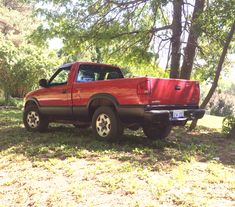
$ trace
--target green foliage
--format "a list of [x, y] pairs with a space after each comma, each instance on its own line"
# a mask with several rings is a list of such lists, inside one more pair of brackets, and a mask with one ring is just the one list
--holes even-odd
[[[50, 0], [45, 3], [41, 1], [37, 11], [47, 22], [40, 25], [32, 36], [34, 40], [40, 44], [44, 44], [46, 40], [57, 36], [63, 40], [64, 46], [60, 53], [69, 55], [72, 59], [89, 60], [100, 62], [113, 63], [130, 68], [133, 74], [148, 75], [152, 75], [152, 71], [147, 70], [138, 72], [143, 67], [148, 68], [153, 66], [157, 67], [158, 54], [163, 48], [170, 47], [168, 43], [171, 41], [171, 28], [165, 29], [159, 31], [156, 29], [166, 26], [170, 26], [171, 19], [170, 12], [172, 8], [168, 5], [173, 1], [163, 0], [159, 1], [155, 0], [144, 1], [140, 0], [132, 1], [126, 1], [87, 0], [75, 1], [71, 0], [65, 1]], [[195, 65], [193, 72], [193, 79], [210, 81], [213, 80], [214, 73], [217, 65], [224, 39], [232, 22], [235, 11], [234, 0], [225, 1], [219, 0], [215, 0], [207, 3], [204, 10], [194, 22], [195, 27], [192, 32], [202, 34], [199, 39], [198, 50], [196, 54], [196, 60], [200, 63]], [[183, 28], [182, 37], [182, 41], [186, 40], [184, 33], [191, 29], [192, 12], [188, 11], [193, 9], [184, 3], [183, 14], [186, 22]], [[180, 43], [183, 49], [185, 43]], [[160, 76], [167, 76], [163, 72]], [[159, 72], [155, 75], [155, 76], [159, 76]], [[138, 69], [131, 69], [134, 67]]]
[[0, 24], [0, 40], [4, 40], [5, 39], [10, 40], [16, 45], [17, 45], [21, 44], [32, 31], [37, 28], [38, 24], [39, 23], [37, 19], [32, 17], [32, 10], [31, 5], [24, 0], [0, 0], [0, 15], [1, 19]]
[[10, 98], [11, 96], [16, 97], [22, 97], [27, 92], [35, 88], [38, 84], [38, 80], [43, 77], [48, 77], [52, 68], [59, 64], [57, 56], [55, 52], [52, 52], [45, 48], [40, 48], [34, 45], [29, 41], [28, 37], [31, 33], [38, 25], [38, 20], [32, 16], [32, 5], [27, 2], [29, 1], [21, 0], [2, 0], [0, 3], [0, 14], [1, 18], [0, 25], [0, 89], [4, 92], [5, 102], [12, 105]]
[[229, 116], [228, 116], [223, 119], [223, 123], [222, 130], [225, 135], [230, 136], [231, 136], [231, 137], [235, 135], [235, 117], [231, 115]]
[[122, 71], [125, 77], [133, 77], [140, 76], [157, 77], [168, 77], [168, 72], [163, 70], [163, 69], [155, 65], [149, 65], [147, 66], [143, 64], [144, 65], [140, 65], [136, 66], [130, 64], [126, 64], [126, 67], [124, 63], [123, 64], [123, 69], [121, 64], [119, 65], [122, 69]]
[[45, 17], [48, 25], [42, 24], [32, 36], [40, 44], [51, 38], [56, 37], [63, 39], [64, 47], [63, 52], [77, 57], [76, 59], [87, 59], [99, 62], [114, 63], [127, 66], [130, 64], [137, 66], [145, 65], [146, 66], [156, 65], [156, 61], [158, 57], [154, 48], [155, 42], [157, 37], [154, 31], [155, 28], [162, 23], [167, 24], [167, 18], [161, 11], [161, 6], [165, 5], [169, 1], [164, 0], [158, 1], [155, 0], [147, 1], [138, 0], [134, 2], [126, 1], [111, 1], [101, 0], [61, 1], [50, 0], [45, 3], [41, 2], [41, 6], [37, 11], [41, 16]]
[[6, 104], [8, 104], [10, 106], [11, 106], [21, 109], [23, 106], [23, 100], [18, 98], [13, 98], [11, 97], [8, 101], [8, 103], [7, 103], [6, 103], [5, 99], [1, 98], [0, 99], [0, 106], [6, 106]]
[[235, 113], [235, 107], [234, 109], [235, 101], [234, 97], [235, 96], [224, 93], [220, 93], [216, 92], [212, 98], [208, 105], [208, 109], [210, 110], [210, 114], [212, 115], [221, 116], [225, 116], [230, 115], [234, 113]]
[[214, 0], [209, 3], [204, 13], [201, 17], [200, 21], [201, 25], [201, 27], [205, 33], [210, 39], [211, 37], [211, 41], [221, 41], [224, 39], [227, 33], [227, 28], [231, 27], [233, 23], [234, 19], [235, 7], [235, 0], [226, 0], [228, 1], [220, 0]]
[[220, 98], [216, 104], [214, 104], [214, 105], [211, 109], [211, 113], [209, 114], [213, 115], [220, 116], [225, 116], [233, 113], [233, 106], [230, 102], [230, 104], [225, 102], [225, 100], [221, 99]]
[[[194, 68], [193, 73], [193, 78], [202, 81], [206, 81], [210, 83], [213, 79], [215, 75], [215, 71], [217, 67], [224, 43], [226, 37], [230, 28], [233, 23], [234, 19], [235, 7], [235, 0], [230, 0], [226, 1], [220, 0], [209, 1], [205, 10], [197, 21], [200, 28], [203, 32], [199, 40], [198, 49], [198, 54], [197, 54]], [[226, 57], [223, 67], [223, 72], [226, 74], [232, 68], [232, 64]], [[227, 52], [229, 53], [234, 51], [234, 41], [232, 41], [230, 45], [230, 50]]]
[[227, 93], [228, 93], [235, 96], [235, 85], [233, 82], [230, 86], [230, 87], [227, 88]]
[[10, 41], [4, 41], [6, 42], [1, 42], [0, 47], [0, 88], [2, 88], [6, 96], [14, 96], [21, 97], [27, 92], [35, 88], [37, 85], [40, 78], [46, 77], [50, 74], [53, 67], [58, 64], [56, 54], [51, 52], [46, 51], [35, 46], [28, 44], [22, 44], [17, 47]]

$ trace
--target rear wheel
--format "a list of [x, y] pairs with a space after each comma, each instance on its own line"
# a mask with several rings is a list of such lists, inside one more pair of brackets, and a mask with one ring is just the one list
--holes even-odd
[[123, 128], [118, 116], [116, 112], [110, 107], [102, 106], [103, 107], [99, 107], [94, 113], [92, 119], [92, 126], [93, 132], [97, 139], [104, 140], [118, 140], [122, 134], [123, 132]]
[[25, 111], [24, 109], [23, 120], [25, 128], [29, 131], [38, 131], [42, 132], [46, 130], [48, 127], [49, 123], [47, 119], [42, 115], [40, 113], [37, 107], [38, 106], [32, 105], [28, 106], [26, 106]]
[[161, 124], [157, 125], [143, 126], [143, 131], [144, 133], [147, 137], [148, 138], [152, 140], [163, 139], [167, 137], [170, 133], [172, 127], [170, 126], [172, 125], [159, 125]]

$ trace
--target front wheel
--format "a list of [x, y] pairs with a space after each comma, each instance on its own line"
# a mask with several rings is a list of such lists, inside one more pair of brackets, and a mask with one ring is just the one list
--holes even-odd
[[94, 113], [92, 119], [92, 126], [93, 132], [97, 139], [110, 141], [111, 140], [117, 140], [121, 136], [123, 132], [123, 128], [118, 116], [116, 112], [110, 107], [102, 106], [103, 107], [99, 107]]
[[48, 127], [49, 122], [48, 121], [43, 115], [41, 115], [37, 107], [38, 106], [30, 105], [32, 106], [27, 106], [24, 111], [23, 118], [23, 120], [25, 128], [29, 131], [38, 131], [42, 132], [46, 130]]
[[147, 137], [148, 138], [152, 140], [163, 139], [167, 137], [170, 133], [172, 127], [170, 126], [172, 125], [159, 125], [161, 124], [157, 125], [143, 126], [143, 131], [144, 133]]

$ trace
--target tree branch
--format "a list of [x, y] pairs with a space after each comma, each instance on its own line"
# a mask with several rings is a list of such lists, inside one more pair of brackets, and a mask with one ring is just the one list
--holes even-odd
[[149, 30], [144, 31], [142, 30], [138, 30], [127, 32], [120, 33], [110, 37], [112, 38], [110, 39], [118, 38], [122, 36], [129, 35], [137, 34], [142, 33], [156, 33], [163, 30], [171, 29], [171, 25], [167, 25], [162, 27], [157, 28], [153, 28]]
[[148, 1], [150, 0], [135, 0], [124, 2], [119, 2], [111, 0], [107, 0], [107, 2], [118, 6], [120, 7], [123, 6], [128, 6], [134, 4], [138, 4], [143, 3]]
[[164, 30], [172, 29], [172, 25], [170, 24], [171, 25], [162, 26], [164, 27], [154, 28], [153, 27], [152, 32], [156, 33], [157, 32]]

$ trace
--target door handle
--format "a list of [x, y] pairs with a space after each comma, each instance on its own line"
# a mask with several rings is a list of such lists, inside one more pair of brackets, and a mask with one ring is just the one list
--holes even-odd
[[62, 91], [63, 94], [67, 93], [67, 89], [65, 89], [63, 90]]

